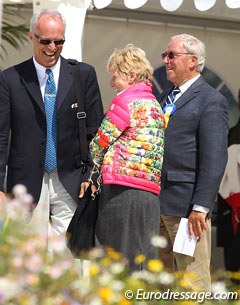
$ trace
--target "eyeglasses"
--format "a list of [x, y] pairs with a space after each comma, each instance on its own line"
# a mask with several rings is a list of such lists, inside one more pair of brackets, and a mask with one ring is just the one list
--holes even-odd
[[53, 40], [48, 39], [44, 39], [34, 33], [34, 35], [38, 40], [40, 44], [44, 45], [48, 45], [52, 43], [53, 42], [56, 46], [63, 45], [65, 41], [65, 39]]
[[165, 58], [167, 55], [170, 60], [171, 60], [175, 58], [176, 56], [185, 55], [194, 55], [190, 53], [177, 52], [171, 51], [167, 51], [161, 54], [162, 59], [166, 59]]

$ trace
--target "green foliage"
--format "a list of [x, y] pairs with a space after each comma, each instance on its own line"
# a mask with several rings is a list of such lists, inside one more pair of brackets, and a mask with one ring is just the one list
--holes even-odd
[[20, 8], [24, 5], [3, 5], [3, 18], [2, 22], [1, 43], [0, 48], [2, 51], [0, 54], [0, 58], [3, 59], [5, 55], [6, 57], [7, 55], [7, 46], [4, 44], [6, 43], [16, 49], [20, 49], [28, 39], [27, 34], [29, 30], [29, 25], [24, 22], [19, 24], [15, 24], [13, 23], [16, 18], [16, 17], [20, 20], [24, 20], [23, 16], [21, 16], [20, 12]]

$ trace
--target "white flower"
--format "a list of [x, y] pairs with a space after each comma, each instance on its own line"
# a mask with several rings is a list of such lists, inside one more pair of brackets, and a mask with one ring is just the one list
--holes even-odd
[[163, 271], [159, 276], [159, 282], [164, 285], [168, 285], [172, 283], [174, 280], [174, 276], [170, 273]]
[[98, 247], [94, 248], [89, 252], [89, 259], [92, 260], [99, 258], [100, 258], [104, 257], [105, 253], [103, 249]]
[[109, 284], [112, 280], [112, 275], [109, 273], [105, 273], [99, 276], [99, 284], [104, 286], [105, 285]]
[[12, 190], [13, 193], [15, 197], [19, 197], [25, 194], [27, 194], [27, 188], [23, 185], [19, 184], [15, 186], [14, 186]]
[[118, 274], [124, 271], [124, 265], [122, 263], [116, 262], [114, 264], [113, 262], [110, 266], [110, 271], [114, 274]]
[[6, 300], [14, 297], [21, 292], [22, 288], [19, 282], [13, 278], [14, 277], [8, 276], [10, 277], [0, 278], [0, 292], [2, 296], [2, 299]]
[[112, 289], [112, 290], [117, 291], [122, 291], [125, 286], [125, 285], [122, 281], [118, 280], [113, 280], [115, 281], [112, 281], [110, 285]]
[[151, 239], [151, 243], [154, 247], [165, 248], [167, 247], [167, 241], [165, 237], [159, 236], [155, 235], [157, 236], [153, 236]]
[[12, 259], [12, 265], [17, 268], [23, 268], [24, 264], [23, 257], [20, 255], [16, 256]]
[[220, 292], [225, 292], [227, 291], [225, 283], [222, 281], [217, 281], [219, 282], [212, 283], [212, 291], [213, 293]]
[[96, 297], [94, 298], [91, 300], [90, 299], [89, 305], [102, 305], [103, 304], [101, 299]]
[[154, 283], [155, 282], [155, 278], [153, 274], [147, 270], [143, 270], [139, 271], [134, 271], [131, 276], [134, 278], [141, 280], [144, 280], [150, 283]]

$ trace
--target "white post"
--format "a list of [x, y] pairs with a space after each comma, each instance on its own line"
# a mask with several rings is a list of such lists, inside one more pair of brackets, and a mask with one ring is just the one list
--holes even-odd
[[42, 9], [47, 8], [54, 9], [60, 11], [64, 16], [66, 20], [66, 26], [65, 43], [63, 48], [62, 55], [66, 58], [70, 58], [75, 59], [81, 61], [82, 59], [82, 40], [84, 25], [85, 18], [87, 9], [91, 6], [91, 0], [74, 0], [64, 1], [34, 0], [33, 3], [33, 12], [36, 12]]

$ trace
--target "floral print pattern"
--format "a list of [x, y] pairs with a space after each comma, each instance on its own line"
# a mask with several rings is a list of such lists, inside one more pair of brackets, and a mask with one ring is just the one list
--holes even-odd
[[[123, 99], [119, 99], [121, 95], [114, 99], [91, 145], [91, 151], [94, 163], [102, 167], [103, 183], [106, 179], [113, 179], [113, 183], [128, 185], [142, 188], [149, 188], [149, 182], [153, 182], [157, 185], [155, 191], [159, 189], [163, 157], [164, 141], [164, 119], [161, 108], [159, 104], [154, 97], [150, 99], [140, 98], [131, 99], [126, 104], [122, 103]], [[129, 177], [135, 178], [137, 179], [129, 179]]]

